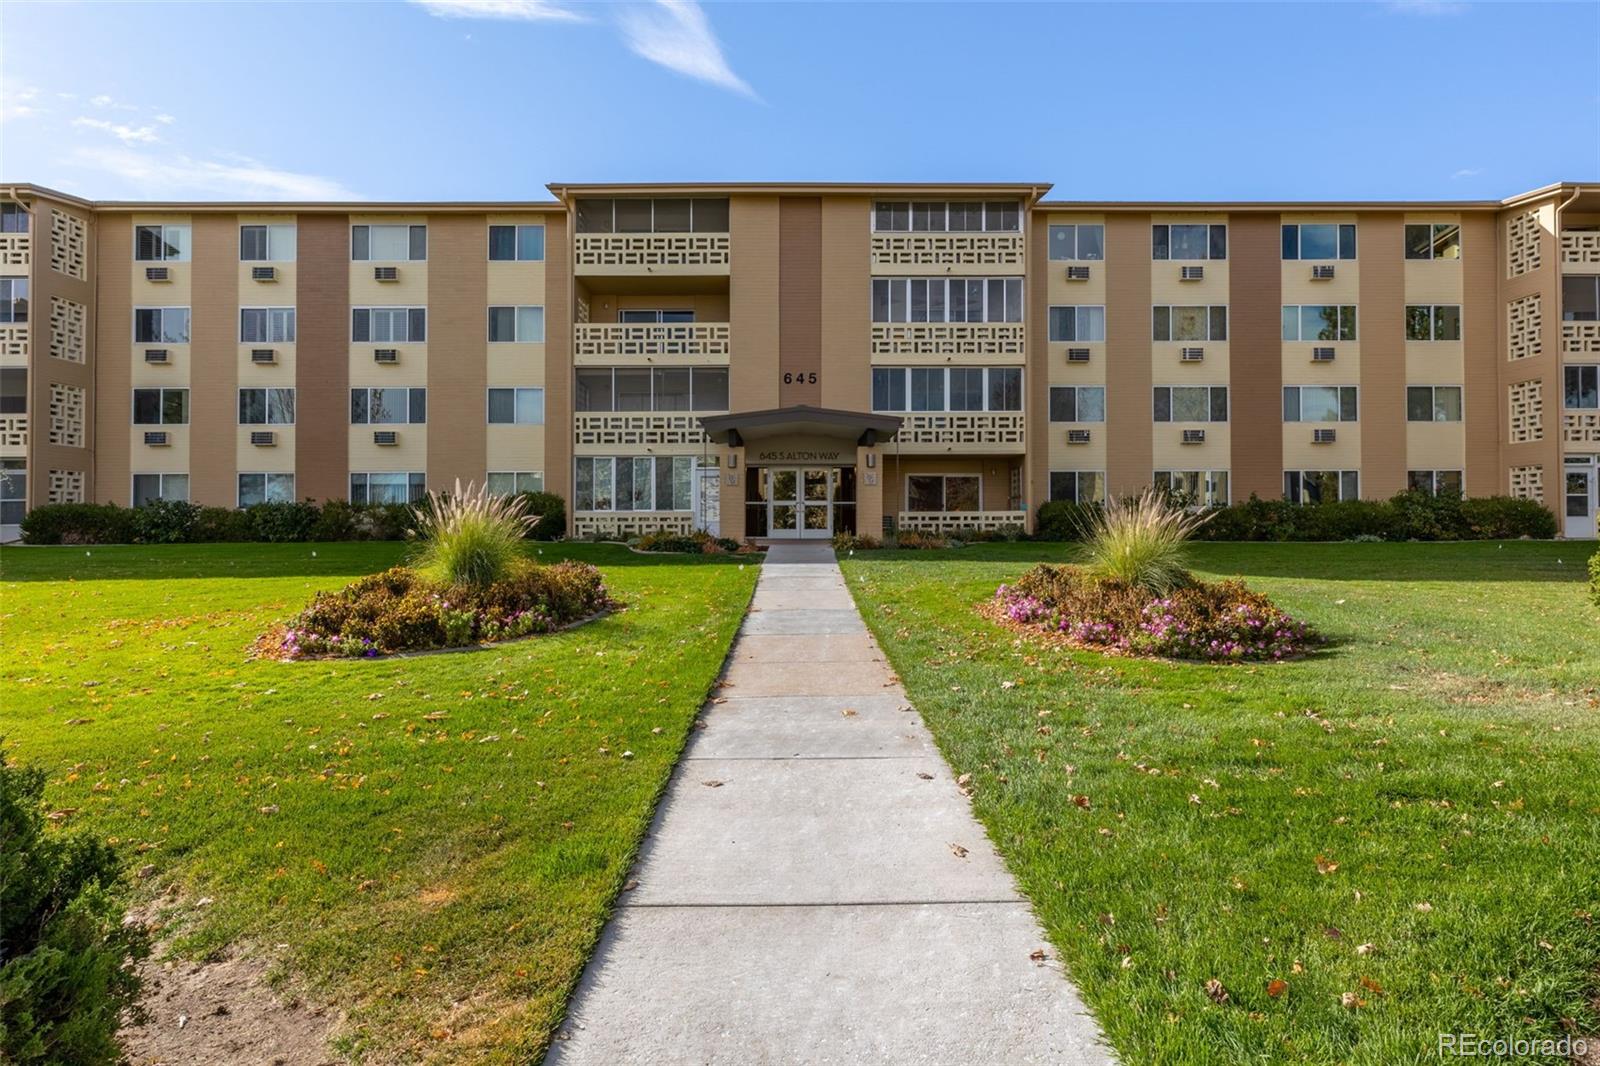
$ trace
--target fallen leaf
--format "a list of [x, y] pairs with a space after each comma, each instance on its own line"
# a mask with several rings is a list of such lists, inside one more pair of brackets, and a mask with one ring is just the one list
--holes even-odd
[[959, 858], [965, 858], [969, 853], [967, 848], [957, 843], [949, 843], [950, 849], [955, 856]]
[[921, 779], [926, 780], [933, 780], [933, 775], [925, 772], [918, 772], [917, 776]]
[[1284, 994], [1288, 987], [1288, 983], [1281, 979], [1275, 979], [1267, 983], [1266, 992], [1269, 997], [1275, 999], [1280, 997]]
[[1037, 948], [1029, 954], [1030, 961], [1041, 962], [1045, 961], [1048, 957], [1044, 949]]
[[712, 788], [718, 788], [723, 786], [724, 782], [720, 780], [711, 779], [701, 781], [702, 785]]
[[1230, 996], [1220, 980], [1212, 978], [1203, 983], [1205, 992], [1212, 1001], [1219, 1004], [1225, 1004], [1229, 1002]]
[[1341, 1006], [1347, 1009], [1353, 1010], [1366, 1005], [1365, 1001], [1361, 999], [1355, 992], [1346, 992], [1341, 994], [1340, 1000]]
[[1315, 858], [1315, 862], [1318, 874], [1326, 876], [1334, 873], [1339, 867], [1339, 863], [1326, 859], [1323, 855], [1319, 854]]
[[1355, 950], [1357, 955], [1364, 957], [1371, 955], [1376, 949], [1372, 943], [1364, 943], [1357, 946]]
[[1383, 995], [1384, 991], [1378, 982], [1367, 976], [1363, 976], [1359, 978], [1361, 986], [1376, 995]]

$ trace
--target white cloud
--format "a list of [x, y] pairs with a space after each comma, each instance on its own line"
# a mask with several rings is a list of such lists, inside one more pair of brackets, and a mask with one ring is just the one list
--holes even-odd
[[619, 19], [628, 47], [639, 56], [679, 73], [759, 100], [753, 89], [731, 69], [702, 9], [692, 0], [657, 0], [653, 7], [631, 9], [622, 13]]
[[1456, 171], [1451, 175], [1451, 180], [1457, 180], [1474, 177], [1483, 174], [1483, 169], [1478, 166], [1473, 168], [1463, 168]]
[[108, 133], [120, 140], [125, 144], [144, 143], [152, 143], [160, 140], [152, 126], [133, 127], [105, 120], [79, 116], [71, 121], [73, 127], [95, 129]]
[[417, 5], [436, 17], [468, 19], [491, 19], [529, 21], [586, 21], [583, 15], [548, 0], [411, 0]]
[[161, 157], [128, 148], [78, 148], [71, 158], [78, 166], [110, 173], [138, 187], [147, 196], [167, 198], [201, 194], [246, 198], [305, 200], [335, 200], [358, 199], [357, 195], [332, 178], [277, 169], [246, 156], [229, 156], [226, 161], [197, 159], [181, 154]]
[[0, 122], [33, 117], [44, 113], [48, 110], [37, 105], [40, 95], [40, 90], [34, 87], [7, 84], [0, 87]]
[[165, 113], [161, 113], [154, 116], [156, 122], [166, 125], [172, 124], [176, 122], [176, 118], [170, 114]]

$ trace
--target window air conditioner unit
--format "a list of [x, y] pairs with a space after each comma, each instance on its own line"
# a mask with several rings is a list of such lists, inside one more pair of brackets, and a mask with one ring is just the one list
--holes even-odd
[[1313, 362], [1330, 362], [1335, 360], [1336, 349], [1332, 347], [1313, 347], [1311, 357]]
[[374, 359], [376, 363], [383, 364], [396, 364], [398, 361], [398, 349], [376, 349], [374, 352]]
[[1312, 430], [1312, 444], [1333, 444], [1336, 440], [1336, 430], [1332, 428], [1320, 428]]
[[170, 282], [171, 279], [168, 267], [146, 267], [146, 280], [152, 282]]
[[1184, 347], [1180, 349], [1180, 360], [1184, 362], [1199, 362], [1204, 360], [1204, 347]]
[[145, 446], [158, 447], [166, 447], [170, 445], [169, 434], [165, 431], [148, 431], [143, 434]]
[[392, 266], [378, 266], [374, 268], [374, 280], [381, 282], [395, 282], [399, 280], [398, 267]]
[[277, 363], [276, 353], [275, 349], [265, 348], [267, 349], [252, 349], [251, 354], [251, 360], [253, 364], [266, 365], [271, 365]]
[[1312, 280], [1332, 280], [1335, 276], [1335, 265], [1329, 264], [1322, 264], [1318, 265], [1313, 265], [1311, 276]]
[[276, 433], [272, 431], [252, 431], [250, 434], [250, 444], [259, 447], [272, 447], [276, 445]]
[[374, 431], [373, 436], [374, 444], [380, 446], [395, 446], [398, 444], [397, 431]]
[[144, 353], [145, 360], [147, 364], [166, 365], [170, 363], [170, 354], [168, 349], [147, 349]]
[[1088, 281], [1090, 278], [1090, 267], [1086, 266], [1068, 266], [1066, 269], [1066, 280], [1071, 281]]
[[258, 282], [273, 282], [278, 281], [277, 268], [273, 266], [256, 266], [251, 268], [251, 279]]
[[1195, 444], [1204, 444], [1206, 437], [1206, 431], [1203, 429], [1186, 429], [1182, 431], [1181, 442], [1186, 445]]
[[1184, 266], [1180, 268], [1180, 281], [1199, 281], [1204, 279], [1204, 266]]
[[1067, 444], [1086, 444], [1090, 443], [1091, 437], [1091, 431], [1086, 429], [1067, 430]]
[[1068, 348], [1066, 354], [1066, 360], [1070, 363], [1086, 363], [1090, 361], [1090, 349], [1078, 347], [1076, 348]]

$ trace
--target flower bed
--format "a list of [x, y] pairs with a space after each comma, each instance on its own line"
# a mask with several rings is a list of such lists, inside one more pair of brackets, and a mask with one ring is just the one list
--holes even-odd
[[1299, 656], [1321, 642], [1313, 630], [1237, 580], [1207, 583], [1192, 580], [1160, 596], [1120, 582], [1092, 577], [1076, 567], [1041, 564], [1028, 571], [1014, 585], [1001, 585], [984, 612], [1000, 623], [1052, 636], [1070, 645], [1154, 657], [1218, 661], [1272, 661]]
[[254, 650], [263, 657], [286, 660], [338, 657], [372, 657], [404, 651], [466, 647], [555, 631], [592, 616], [613, 605], [599, 570], [588, 564], [566, 561], [551, 565], [521, 564], [507, 577], [481, 588], [438, 583], [402, 566], [360, 579], [336, 592], [321, 592], [297, 617], [275, 625], [259, 638]]

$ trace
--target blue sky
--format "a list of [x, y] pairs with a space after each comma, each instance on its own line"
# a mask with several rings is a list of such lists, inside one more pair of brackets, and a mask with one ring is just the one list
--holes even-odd
[[440, 0], [355, 4], [12, 3], [0, 4], [0, 179], [42, 183], [93, 198], [545, 199], [545, 182], [715, 180], [1044, 181], [1060, 199], [1279, 199], [1499, 198], [1558, 180], [1600, 180], [1600, 3], [1083, 4], [707, 3], [667, 0], [598, 4], [544, 0]]

